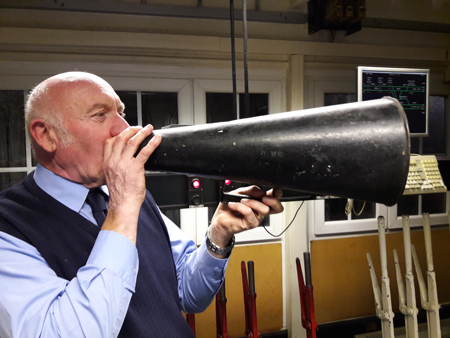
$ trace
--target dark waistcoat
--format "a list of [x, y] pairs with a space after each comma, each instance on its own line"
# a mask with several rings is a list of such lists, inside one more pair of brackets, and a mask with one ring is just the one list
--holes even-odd
[[[54, 199], [37, 186], [31, 173], [19, 184], [0, 193], [0, 230], [27, 242], [36, 248], [59, 277], [70, 280], [76, 276], [78, 269], [85, 265], [99, 232], [99, 227]], [[167, 230], [152, 196], [148, 192], [140, 212], [136, 246], [139, 253], [139, 269], [136, 285], [136, 292], [132, 297], [125, 320], [119, 335], [122, 338], [139, 338], [143, 337], [168, 338], [194, 337], [193, 333], [182, 315], [177, 287], [177, 278]]]

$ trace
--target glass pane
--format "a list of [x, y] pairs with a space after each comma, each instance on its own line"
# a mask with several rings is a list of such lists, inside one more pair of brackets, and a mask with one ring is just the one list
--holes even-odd
[[397, 205], [397, 216], [399, 217], [405, 215], [418, 215], [419, 213], [418, 205], [419, 199], [419, 195], [406, 195], [401, 197]]
[[0, 93], [0, 167], [22, 167], [26, 166], [25, 128], [24, 117], [24, 92], [20, 90], [1, 90]]
[[155, 129], [160, 129], [165, 126], [173, 124], [178, 124], [178, 100], [177, 102], [178, 95], [177, 93], [155, 92], [142, 92], [141, 96], [142, 104], [142, 115], [143, 125], [152, 124]]
[[[233, 110], [233, 94], [225, 93], [206, 93], [207, 123], [222, 122], [229, 121], [237, 119], [237, 115]], [[251, 93], [249, 96], [249, 110], [247, 114], [245, 107], [245, 94], [239, 94], [238, 100], [239, 106], [239, 118], [255, 117], [269, 114], [268, 105], [268, 94], [259, 94]]]
[[259, 116], [268, 115], [269, 111], [268, 110], [268, 94], [255, 94], [251, 93], [253, 94], [249, 94], [249, 110], [247, 114], [245, 107], [245, 94], [239, 94], [239, 114], [240, 118], [243, 118]]
[[207, 123], [223, 122], [227, 121], [236, 120], [237, 116], [233, 110], [233, 94], [227, 93], [206, 93], [206, 105]]
[[441, 154], [445, 153], [445, 127], [446, 123], [445, 118], [445, 101], [445, 97], [441, 96], [429, 96], [429, 136], [423, 138], [423, 154]]
[[444, 193], [440, 194], [428, 194], [422, 195], [422, 212], [427, 212], [431, 214], [436, 213], [445, 213], [446, 211], [446, 195], [447, 194]]
[[353, 207], [351, 215], [351, 219], [360, 219], [375, 218], [376, 216], [375, 211], [376, 213], [376, 207], [375, 203], [371, 203], [358, 200], [354, 200], [353, 203]]
[[346, 220], [349, 218], [348, 217], [345, 213], [347, 201], [347, 199], [329, 199], [325, 200], [325, 221], [341, 221]]
[[125, 112], [126, 116], [125, 119], [131, 127], [132, 126], [136, 126], [138, 125], [137, 104], [137, 92], [119, 91], [115, 92], [117, 93], [121, 100], [125, 105]]
[[0, 173], [0, 191], [2, 191], [13, 186], [14, 185], [20, 182], [26, 177], [27, 173], [25, 172], [13, 172], [9, 173]]

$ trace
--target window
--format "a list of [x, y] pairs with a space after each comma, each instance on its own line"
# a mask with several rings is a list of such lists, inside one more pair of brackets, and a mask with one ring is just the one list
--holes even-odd
[[429, 96], [429, 136], [425, 137], [415, 137], [411, 139], [411, 153], [421, 154], [424, 155], [429, 154], [440, 155], [446, 153], [446, 139], [445, 135], [446, 117], [446, 96]]
[[21, 181], [26, 176], [29, 171], [27, 164], [31, 164], [31, 159], [30, 154], [27, 154], [24, 115], [24, 91], [20, 90], [1, 90], [0, 93], [0, 190], [4, 190]]

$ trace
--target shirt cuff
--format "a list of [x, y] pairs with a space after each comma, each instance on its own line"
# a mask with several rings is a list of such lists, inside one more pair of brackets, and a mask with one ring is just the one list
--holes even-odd
[[86, 265], [100, 266], [111, 271], [122, 278], [127, 283], [134, 288], [135, 287], [139, 264], [138, 253], [134, 244], [128, 239], [122, 235], [114, 231], [106, 230], [99, 231], [99, 233]]
[[201, 245], [198, 249], [198, 267], [204, 274], [209, 276], [217, 280], [220, 280], [224, 278], [225, 273], [227, 265], [228, 265], [229, 257], [222, 259], [217, 258], [211, 255], [207, 248], [206, 243], [206, 236]]

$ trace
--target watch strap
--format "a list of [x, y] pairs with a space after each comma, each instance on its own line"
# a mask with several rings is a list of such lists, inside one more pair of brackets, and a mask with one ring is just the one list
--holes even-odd
[[206, 244], [209, 249], [213, 252], [220, 255], [227, 254], [232, 251], [233, 248], [235, 244], [235, 236], [232, 237], [230, 245], [224, 248], [218, 246], [210, 240], [210, 234], [209, 236], [210, 229], [209, 227], [206, 236]]

